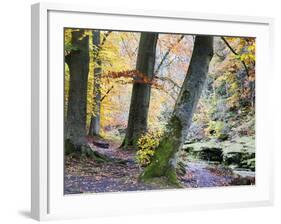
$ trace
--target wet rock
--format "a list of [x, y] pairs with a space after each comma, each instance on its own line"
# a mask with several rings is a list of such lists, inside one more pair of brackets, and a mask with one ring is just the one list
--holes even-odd
[[222, 148], [210, 147], [212, 148], [207, 147], [203, 147], [199, 154], [199, 158], [203, 160], [210, 161], [215, 161], [222, 162], [223, 160], [223, 153]]
[[176, 171], [178, 176], [179, 176], [183, 177], [186, 173], [186, 164], [182, 162], [179, 162], [177, 165]]
[[255, 177], [247, 176], [248, 177], [237, 176], [237, 177], [233, 179], [230, 183], [230, 185], [255, 185]]
[[194, 151], [194, 148], [193, 147], [185, 146], [184, 145], [183, 150], [188, 153]]
[[241, 167], [244, 168], [250, 169], [251, 171], [255, 171], [255, 158], [251, 158], [249, 159], [243, 160], [241, 163]]
[[239, 168], [235, 168], [233, 171], [233, 173], [234, 173], [241, 177], [255, 177], [255, 172], [250, 170], [250, 169]]
[[255, 141], [254, 137], [250, 136], [245, 136], [241, 137], [237, 137], [233, 139], [225, 141], [218, 140], [212, 139], [208, 141], [204, 142], [198, 142], [192, 143], [187, 141], [182, 149], [187, 152], [189, 156], [193, 157], [197, 159], [209, 161], [218, 161], [225, 165], [230, 166], [233, 168], [237, 168], [250, 169], [251, 171], [255, 171]]
[[227, 154], [226, 152], [223, 158], [223, 162], [224, 160], [225, 165], [237, 165], [238, 167], [241, 166], [242, 154], [244, 153], [240, 152], [228, 152]]

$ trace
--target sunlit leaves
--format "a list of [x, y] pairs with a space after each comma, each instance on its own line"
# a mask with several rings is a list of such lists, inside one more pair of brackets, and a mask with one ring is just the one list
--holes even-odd
[[[236, 135], [237, 130], [248, 120], [253, 120], [255, 98], [255, 38], [230, 37], [226, 37], [227, 41], [235, 51], [236, 55], [230, 50], [220, 37], [215, 38], [217, 51], [212, 61], [209, 72], [208, 85], [198, 104], [197, 111], [193, 118], [193, 122], [204, 129], [204, 136], [208, 138], [214, 137], [217, 138], [225, 131], [229, 134]], [[247, 133], [254, 133], [253, 129], [247, 131]], [[242, 62], [243, 61], [247, 67], [246, 71]]]
[[[155, 71], [158, 69], [157, 73], [153, 79], [148, 79], [147, 76], [136, 71], [136, 64], [140, 32], [99, 31], [101, 43], [98, 47], [93, 44], [93, 30], [85, 30], [82, 38], [89, 35], [90, 62], [89, 66], [87, 108], [87, 125], [89, 126], [91, 116], [94, 112], [95, 105], [94, 94], [94, 71], [95, 68], [101, 67], [101, 72], [100, 77], [97, 81], [102, 99], [100, 112], [102, 133], [108, 132], [107, 130], [118, 127], [125, 129], [127, 124], [132, 87], [133, 83], [147, 84], [152, 86], [149, 109], [148, 124], [148, 129], [153, 130], [163, 128], [165, 123], [173, 110], [174, 105], [187, 71], [192, 53], [194, 41], [194, 36], [190, 35], [170, 34], [160, 34], [157, 44]], [[254, 104], [255, 58], [256, 45], [255, 44], [255, 38], [231, 37], [225, 38], [235, 51], [235, 55], [222, 41], [222, 50], [214, 57], [210, 66], [209, 73], [210, 81], [207, 94], [202, 97], [198, 105], [197, 112], [192, 120], [196, 123], [201, 123], [206, 130], [213, 129], [218, 126], [223, 122], [222, 118], [218, 116], [219, 112], [222, 114], [230, 111], [237, 114], [241, 111], [253, 110]], [[67, 55], [72, 51], [78, 50], [71, 43], [71, 36], [73, 29], [65, 29], [64, 35], [65, 43], [65, 55]], [[67, 107], [67, 100], [69, 84], [69, 73], [67, 65], [65, 67], [65, 112]], [[245, 70], [244, 62], [248, 70]], [[215, 125], [210, 121], [215, 121]]]
[[136, 160], [139, 165], [144, 167], [145, 166], [149, 165], [157, 147], [163, 134], [163, 131], [157, 130], [153, 131], [149, 131], [141, 136], [138, 140], [137, 143], [138, 150], [136, 154]]

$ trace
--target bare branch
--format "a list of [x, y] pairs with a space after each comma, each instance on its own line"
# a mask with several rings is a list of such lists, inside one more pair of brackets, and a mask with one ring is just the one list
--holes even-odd
[[183, 36], [182, 34], [175, 44], [168, 49], [164, 55], [162, 59], [158, 65], [156, 70], [155, 73], [156, 74], [158, 74], [161, 67], [164, 62], [167, 58], [173, 48], [179, 43], [180, 43], [180, 41], [184, 38], [184, 34]]
[[172, 85], [173, 83], [173, 89], [175, 87], [179, 89], [181, 88], [175, 81], [170, 78], [166, 77], [160, 77], [156, 76], [153, 78], [163, 81], [167, 81], [171, 83]]
[[[240, 56], [239, 55], [230, 45], [224, 37], [221, 37], [221, 38], [224, 42], [234, 55]], [[247, 76], [249, 76], [249, 71], [247, 66], [245, 62], [246, 61], [240, 60], [244, 67], [246, 72]]]
[[110, 92], [114, 87], [113, 84], [107, 91], [101, 99], [100, 102], [102, 102]]
[[100, 45], [101, 48], [105, 43], [105, 42], [110, 34], [113, 32], [111, 31], [107, 31], [109, 32], [105, 33], [102, 41]]
[[[127, 46], [123, 37], [121, 35], [121, 40], [125, 50], [130, 59], [131, 61], [132, 59], [132, 55], [129, 50]], [[136, 55], [136, 51], [134, 51], [133, 54]]]

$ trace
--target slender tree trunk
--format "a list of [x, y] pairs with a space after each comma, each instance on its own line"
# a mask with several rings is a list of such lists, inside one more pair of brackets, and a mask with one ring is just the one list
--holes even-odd
[[181, 149], [188, 132], [192, 119], [195, 110], [201, 94], [207, 76], [209, 65], [213, 55], [213, 37], [209, 36], [197, 36], [195, 40], [193, 52], [188, 71], [182, 86], [171, 118], [168, 123], [166, 131], [163, 138], [161, 140], [150, 165], [146, 167], [143, 173], [141, 174], [140, 179], [144, 181], [150, 181], [155, 178], [159, 178], [169, 184], [179, 186], [175, 170], [177, 163], [176, 159], [178, 151]]
[[[151, 85], [147, 83], [143, 83], [135, 82], [133, 85], [129, 115], [128, 123], [126, 131], [126, 135], [121, 147], [127, 148], [131, 148], [135, 147], [138, 139], [142, 133], [146, 132], [147, 128], [147, 119], [149, 107], [151, 90]], [[141, 33], [138, 53], [137, 60], [136, 70], [145, 76], [149, 80], [153, 79], [154, 72], [155, 58], [158, 35], [157, 33]], [[135, 81], [137, 81], [141, 78], [137, 77], [136, 76]]]
[[69, 86], [68, 107], [67, 112], [65, 132], [65, 151], [80, 151], [82, 146], [86, 143], [86, 117], [87, 95], [87, 87], [89, 67], [89, 40], [88, 36], [83, 37], [85, 31], [80, 29], [79, 31], [73, 31], [71, 41], [73, 48], [70, 53], [66, 58], [66, 62], [69, 67], [70, 77]]
[[94, 55], [94, 60], [95, 64], [94, 69], [94, 76], [93, 101], [93, 111], [90, 124], [89, 131], [88, 135], [93, 136], [98, 136], [100, 131], [100, 115], [101, 95], [101, 74], [102, 70], [101, 65], [101, 61], [99, 57], [100, 46], [101, 42], [100, 37], [100, 31], [96, 30], [94, 32], [93, 30], [93, 35]]
[[254, 110], [255, 106], [255, 81], [250, 81], [250, 85], [249, 83], [250, 87], [251, 102], [251, 105]]

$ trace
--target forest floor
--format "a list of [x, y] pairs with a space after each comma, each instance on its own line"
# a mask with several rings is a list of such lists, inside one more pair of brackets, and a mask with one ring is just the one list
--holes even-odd
[[[148, 184], [137, 181], [142, 170], [135, 161], [135, 154], [133, 151], [123, 150], [118, 148], [118, 143], [107, 141], [108, 147], [109, 148], [99, 147], [90, 141], [90, 145], [92, 149], [108, 157], [118, 161], [123, 161], [122, 163], [111, 161], [113, 162], [98, 162], [92, 159], [84, 157], [82, 158], [78, 158], [71, 156], [65, 156], [65, 178], [64, 193], [67, 194], [90, 193], [97, 192], [111, 192], [132, 191], [147, 190], [168, 189], [172, 187], [154, 184]], [[221, 166], [209, 164], [201, 161], [190, 161], [186, 163], [186, 174], [178, 179], [185, 188], [212, 187], [237, 185], [248, 184], [254, 184], [254, 179], [242, 179], [228, 169]]]

